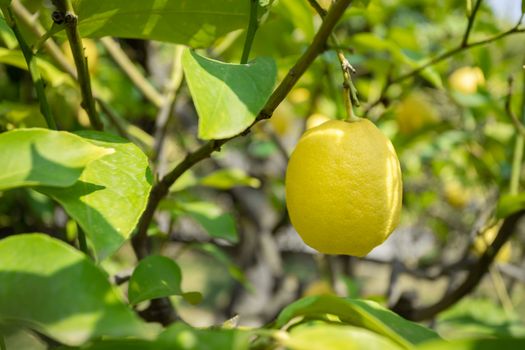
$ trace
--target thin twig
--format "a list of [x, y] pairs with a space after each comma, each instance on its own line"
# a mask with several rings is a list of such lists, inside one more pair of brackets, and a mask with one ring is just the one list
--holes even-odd
[[[345, 105], [347, 120], [354, 121], [358, 119], [353, 112], [353, 105], [358, 106], [360, 105], [357, 95], [357, 90], [352, 82], [351, 73], [355, 73], [355, 70], [346, 58], [342, 49], [336, 49], [336, 54], [340, 63], [343, 77], [343, 100]], [[310, 4], [318, 13], [321, 18], [325, 17], [327, 12], [319, 4], [316, 0], [307, 0]], [[335, 34], [332, 31], [330, 38], [335, 47], [339, 47], [341, 46]]]
[[38, 68], [36, 59], [32, 51], [24, 39], [17, 25], [10, 8], [6, 6], [2, 6], [1, 9], [7, 24], [10, 26], [18, 42], [28, 67], [29, 72], [35, 88], [41, 112], [44, 117], [49, 128], [57, 130], [57, 125], [50, 109], [45, 92], [45, 85]]
[[468, 45], [468, 41], [473, 24], [477, 13], [480, 7], [482, 0], [477, 0], [477, 1], [468, 19], [468, 23], [461, 43], [461, 47], [464, 47]]
[[118, 44], [114, 39], [107, 37], [100, 39], [100, 40], [112, 58], [129, 78], [141, 93], [151, 102], [157, 107], [162, 108], [164, 99], [157, 90], [144, 76], [137, 68]]
[[77, 70], [78, 79], [82, 96], [82, 101], [81, 105], [87, 112], [92, 127], [97, 130], [103, 130], [103, 125], [96, 110], [96, 106], [92, 91], [90, 77], [88, 69], [87, 58], [85, 57], [84, 50], [78, 27], [78, 18], [74, 11], [71, 0], [52, 0], [57, 9], [63, 14], [66, 32], [69, 42]]
[[153, 188], [150, 195], [147, 206], [138, 223], [137, 232], [132, 241], [135, 252], [138, 258], [141, 259], [150, 254], [150, 249], [147, 234], [147, 230], [160, 201], [167, 195], [172, 184], [187, 170], [197, 163], [204, 159], [209, 157], [213, 152], [219, 150], [221, 146], [233, 139], [246, 134], [250, 130], [253, 125], [262, 120], [270, 118], [276, 108], [280, 104], [302, 75], [308, 68], [318, 55], [324, 50], [325, 44], [333, 29], [352, 0], [339, 0], [331, 8], [311, 44], [291, 69], [272, 94], [261, 111], [260, 111], [255, 120], [246, 130], [239, 134], [230, 138], [209, 141], [192, 153], [188, 154], [177, 166], [157, 183]]
[[505, 101], [505, 109], [507, 114], [510, 118], [516, 129], [522, 137], [525, 137], [525, 127], [520, 121], [515, 114], [512, 109], [512, 104], [513, 82], [513, 78], [509, 76], [508, 83], [508, 92]]
[[171, 115], [172, 117], [177, 92], [181, 85], [183, 80], [182, 57], [183, 47], [179, 45], [175, 47], [170, 81], [168, 83], [163, 99], [162, 107], [160, 108], [156, 118], [154, 137], [154, 145], [153, 149], [152, 162], [157, 163], [161, 156], [168, 125]]
[[251, 0], [250, 15], [248, 27], [246, 34], [246, 37], [244, 45], [241, 59], [240, 63], [245, 64], [248, 62], [249, 56], [254, 39], [259, 25], [258, 20], [258, 14], [259, 0]]
[[521, 18], [518, 24], [506, 31], [488, 38], [467, 44], [464, 46], [460, 45], [448, 51], [442, 53], [434, 57], [425, 63], [414, 69], [408, 72], [390, 80], [389, 84], [383, 90], [381, 95], [373, 102], [369, 103], [364, 112], [365, 115], [374, 107], [378, 105], [382, 101], [384, 96], [392, 85], [403, 81], [415, 76], [425, 69], [449, 58], [459, 53], [470, 49], [474, 47], [486, 45], [510, 35], [522, 33], [525, 33], [525, 28], [520, 28]]

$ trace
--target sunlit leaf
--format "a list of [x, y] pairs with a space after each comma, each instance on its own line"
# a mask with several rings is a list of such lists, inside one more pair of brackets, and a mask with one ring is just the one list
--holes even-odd
[[295, 328], [290, 332], [290, 336], [284, 339], [283, 343], [291, 350], [312, 350], [325, 349], [336, 350], [359, 349], [371, 349], [394, 350], [405, 349], [390, 340], [378, 334], [365, 329], [349, 326], [340, 326], [317, 323], [316, 324], [300, 326]]
[[105, 157], [92, 162], [87, 166], [78, 181], [71, 187], [62, 189], [54, 188], [40, 188], [39, 191], [50, 196], [59, 202], [70, 216], [75, 219], [88, 236], [91, 242], [97, 257], [102, 260], [119, 248], [125, 240], [129, 238], [139, 219], [146, 205], [152, 181], [147, 158], [139, 148], [127, 140], [108, 134], [92, 131], [83, 131], [77, 133], [95, 145], [115, 149], [114, 153]]
[[173, 349], [188, 350], [223, 350], [227, 349], [238, 350], [247, 350], [249, 347], [250, 333], [242, 330], [224, 329], [196, 329], [182, 323], [175, 323], [166, 329], [159, 337], [157, 343], [168, 346]]
[[417, 349], [420, 350], [491, 350], [514, 349], [521, 349], [525, 348], [525, 338], [516, 338], [514, 339], [506, 338], [500, 339], [471, 339], [448, 341], [434, 341], [424, 344]]
[[102, 1], [82, 0], [73, 0], [73, 5], [79, 18], [79, 27], [82, 37], [102, 37], [107, 36], [144, 39], [170, 42], [183, 44], [195, 47], [207, 47], [217, 38], [231, 31], [247, 27], [249, 15], [250, 2], [243, 0], [225, 0], [221, 1], [209, 0], [190, 1], [180, 0], [158, 1], [130, 0], [106, 0]]
[[251, 125], [272, 92], [276, 77], [276, 66], [271, 58], [259, 58], [247, 64], [228, 64], [200, 56], [193, 51], [187, 49], [183, 55], [183, 65], [185, 74], [199, 117], [199, 138], [204, 139], [218, 139], [227, 138], [238, 134]]
[[90, 261], [88, 257], [66, 244], [43, 234], [22, 234], [0, 240], [0, 306], [0, 322], [8, 321], [12, 325], [19, 325], [29, 327], [63, 343], [71, 345], [79, 345], [90, 339], [102, 336], [131, 336], [138, 337], [146, 335], [148, 329], [122, 301], [117, 292], [109, 283], [107, 275]]
[[329, 314], [335, 315], [339, 317], [343, 323], [361, 327], [371, 330], [388, 338], [402, 346], [406, 347], [426, 341], [440, 338], [436, 333], [418, 324], [406, 320], [394, 313], [382, 307], [375, 302], [362, 300], [346, 299], [333, 296], [324, 295], [304, 298], [289, 305], [279, 314], [275, 326], [279, 329], [296, 317], [301, 316], [311, 316]]
[[2, 169], [0, 176], [0, 191], [23, 186], [46, 186], [67, 187], [73, 185], [78, 179], [87, 165], [95, 160], [113, 152], [113, 148], [95, 145], [76, 135], [66, 132], [35, 128], [33, 129], [18, 129], [0, 134], [0, 162]]
[[[72, 86], [74, 86], [73, 80], [65, 73], [56, 68], [55, 66], [44, 59], [39, 57], [35, 57], [37, 66], [44, 80], [50, 83], [50, 85], [55, 87], [65, 84]], [[28, 70], [28, 67], [22, 52], [19, 50], [11, 50], [0, 47], [0, 63], [14, 66], [21, 69]]]
[[246, 186], [256, 188], [260, 186], [260, 181], [256, 178], [251, 177], [242, 170], [233, 168], [226, 169], [222, 169], [214, 172], [200, 179], [199, 183], [204, 186], [211, 187], [224, 190], [232, 188], [238, 186]]
[[220, 207], [210, 202], [180, 202], [177, 206], [179, 210], [188, 215], [200, 224], [211, 237], [225, 239], [233, 243], [238, 242], [238, 235], [233, 216], [228, 213], [224, 213]]

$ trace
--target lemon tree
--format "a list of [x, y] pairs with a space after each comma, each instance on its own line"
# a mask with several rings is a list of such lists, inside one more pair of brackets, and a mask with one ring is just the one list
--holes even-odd
[[525, 294], [523, 284], [525, 189], [525, 71], [524, 63], [525, 1], [460, 0], [168, 0], [0, 0], [0, 350], [201, 349], [216, 350], [525, 349]]

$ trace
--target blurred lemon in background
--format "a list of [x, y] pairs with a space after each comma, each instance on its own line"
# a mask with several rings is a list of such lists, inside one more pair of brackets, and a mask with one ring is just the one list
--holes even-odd
[[483, 73], [479, 67], [471, 67], [468, 66], [457, 69], [449, 76], [449, 84], [452, 89], [459, 92], [466, 94], [472, 94], [476, 92], [479, 86], [483, 86], [485, 83], [485, 78]]
[[306, 122], [306, 129], [310, 129], [320, 125], [330, 120], [331, 119], [326, 116], [322, 114], [316, 113], [309, 116]]
[[444, 189], [444, 193], [446, 201], [452, 206], [459, 209], [463, 208], [469, 203], [470, 197], [469, 191], [457, 182], [447, 182]]
[[398, 127], [399, 132], [406, 135], [414, 133], [425, 126], [436, 122], [440, 119], [437, 110], [431, 103], [427, 101], [427, 97], [423, 93], [413, 92], [400, 102], [395, 109], [395, 117]]
[[[479, 256], [483, 254], [492, 243], [494, 241], [503, 222], [504, 221], [500, 220], [494, 225], [488, 228], [475, 239], [473, 247], [474, 253]], [[510, 261], [512, 254], [511, 244], [508, 240], [500, 249], [498, 253], [495, 258], [495, 261], [499, 263], [506, 263]]]

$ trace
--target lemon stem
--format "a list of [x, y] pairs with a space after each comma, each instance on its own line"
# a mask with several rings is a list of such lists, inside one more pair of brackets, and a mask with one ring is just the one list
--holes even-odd
[[[340, 48], [341, 46], [335, 34], [331, 32], [330, 39], [336, 49], [336, 53], [342, 70], [343, 78], [343, 99], [345, 106], [346, 114], [345, 121], [352, 122], [358, 121], [360, 119], [354, 114], [353, 105], [359, 106], [360, 104], [357, 95], [357, 90], [352, 82], [351, 73], [355, 73], [355, 70], [346, 58], [343, 52]], [[320, 17], [324, 19], [327, 13], [319, 4], [316, 0], [308, 0], [313, 9], [317, 11]]]

